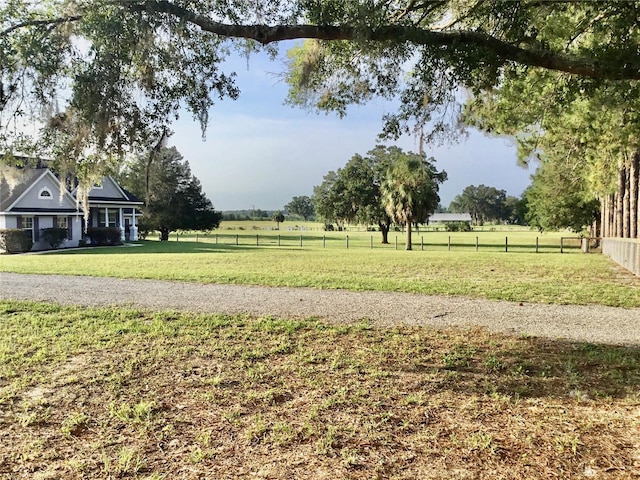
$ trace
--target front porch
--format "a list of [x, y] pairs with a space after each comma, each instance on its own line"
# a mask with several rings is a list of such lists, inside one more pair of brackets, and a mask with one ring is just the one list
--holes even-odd
[[116, 205], [91, 205], [89, 211], [89, 218], [88, 227], [108, 227], [120, 229], [122, 241], [136, 241], [139, 239], [138, 234], [138, 218], [142, 215], [137, 209], [130, 206]]

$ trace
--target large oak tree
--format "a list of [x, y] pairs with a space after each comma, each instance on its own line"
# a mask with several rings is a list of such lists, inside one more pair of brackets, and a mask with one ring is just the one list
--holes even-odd
[[[441, 135], [457, 124], [456, 94], [461, 86], [478, 95], [534, 72], [553, 72], [546, 85], [562, 85], [570, 93], [590, 97], [593, 91], [609, 88], [623, 90], [640, 77], [638, 1], [613, 2], [466, 0], [199, 0], [42, 0], [7, 0], [0, 7], [0, 147], [3, 152], [48, 157], [76, 171], [87, 186], [100, 171], [136, 152], [148, 150], [168, 129], [184, 105], [204, 129], [210, 110], [217, 98], [238, 96], [233, 73], [224, 69], [224, 60], [233, 53], [246, 54], [284, 40], [305, 39], [291, 50], [286, 78], [291, 87], [288, 102], [344, 114], [350, 104], [365, 102], [376, 96], [401, 99], [399, 110], [384, 117], [383, 135], [394, 137], [432, 123], [430, 134]], [[42, 134], [29, 135], [24, 127], [33, 117], [47, 126]]]

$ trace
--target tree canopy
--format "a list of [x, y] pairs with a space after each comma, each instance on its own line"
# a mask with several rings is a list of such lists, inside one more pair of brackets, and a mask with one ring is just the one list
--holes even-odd
[[407, 225], [410, 233], [411, 223], [422, 223], [437, 209], [439, 199], [438, 192], [440, 183], [446, 180], [446, 172], [436, 172], [433, 158], [427, 159], [425, 155], [405, 152], [400, 148], [393, 146], [386, 147], [378, 145], [364, 156], [355, 154], [344, 167], [325, 175], [323, 183], [315, 187], [313, 200], [318, 214], [327, 223], [337, 222], [339, 228], [346, 223], [354, 223], [368, 225], [377, 225], [382, 235], [382, 243], [388, 243], [388, 234], [392, 221]]
[[310, 218], [314, 216], [315, 210], [311, 198], [307, 196], [294, 196], [290, 202], [284, 207], [288, 214], [293, 215], [297, 215], [302, 216], [305, 222]]
[[208, 230], [217, 228], [222, 218], [221, 214], [215, 210], [211, 202], [203, 193], [199, 180], [192, 174], [188, 163], [174, 147], [161, 149], [153, 162], [149, 163], [149, 159], [142, 155], [120, 175], [120, 181], [123, 186], [141, 198], [146, 199], [140, 229], [158, 230], [162, 240], [168, 240], [169, 232], [177, 230]]
[[456, 196], [450, 205], [449, 210], [456, 213], [470, 213], [474, 225], [481, 225], [486, 222], [507, 221], [512, 213], [507, 210], [507, 196], [505, 190], [501, 190], [482, 184], [477, 186], [474, 185], [466, 186], [462, 193]]
[[382, 193], [380, 188], [388, 170], [395, 158], [403, 154], [402, 150], [397, 147], [391, 147], [377, 146], [364, 157], [358, 154], [354, 155], [343, 168], [330, 172], [325, 176], [322, 184], [315, 187], [313, 199], [318, 215], [324, 219], [326, 223], [337, 223], [339, 228], [345, 223], [355, 223], [367, 225], [377, 225], [381, 231], [383, 244], [388, 243], [388, 234], [392, 220], [386, 212], [382, 203]]
[[182, 106], [186, 106], [204, 128], [216, 98], [238, 96], [233, 73], [224, 71], [224, 60], [235, 51], [245, 55], [276, 42], [295, 39], [308, 40], [292, 48], [287, 79], [291, 87], [289, 102], [344, 113], [349, 104], [365, 102], [376, 96], [402, 98], [402, 108], [386, 118], [385, 134], [396, 135], [409, 128], [409, 120], [422, 124], [439, 105], [452, 100], [460, 85], [479, 93], [530, 68], [561, 72], [576, 88], [640, 79], [640, 57], [638, 53], [638, 2], [576, 2], [558, 1], [448, 0], [417, 2], [413, 0], [374, 2], [367, 0], [273, 0], [265, 3], [245, 0], [111, 0], [95, 1], [73, 0], [7, 0], [0, 9], [0, 121], [3, 151], [37, 148], [53, 157], [51, 142], [35, 143], [20, 127], [29, 113], [56, 132], [66, 132], [66, 143], [76, 145], [76, 163], [94, 165], [100, 155], [119, 158], [128, 151], [147, 148], [168, 129]]

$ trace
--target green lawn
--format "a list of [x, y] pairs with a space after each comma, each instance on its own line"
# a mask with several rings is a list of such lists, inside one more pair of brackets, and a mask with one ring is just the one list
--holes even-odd
[[[374, 233], [374, 247], [370, 245], [371, 234], [367, 232], [349, 232], [349, 249], [346, 249], [346, 232], [282, 232], [255, 233], [242, 232], [235, 246], [235, 234], [214, 236], [192, 235], [168, 242], [148, 241], [140, 242], [141, 246], [92, 249], [34, 255], [1, 256], [0, 271], [32, 273], [84, 275], [162, 279], [201, 282], [344, 289], [398, 291], [431, 294], [465, 295], [482, 298], [529, 302], [591, 304], [633, 307], [640, 307], [639, 281], [599, 254], [583, 255], [574, 248], [561, 255], [556, 246], [536, 255], [531, 248], [536, 236], [534, 232], [506, 232], [513, 240], [513, 246], [506, 254], [503, 243], [475, 251], [475, 234], [448, 234], [444, 232], [424, 234], [434, 242], [445, 239], [444, 247], [421, 249], [419, 240], [415, 251], [396, 250], [394, 243], [385, 246], [379, 245], [379, 233]], [[479, 236], [486, 245], [504, 238], [505, 232], [479, 232]], [[559, 236], [542, 236], [539, 244], [559, 245]], [[446, 248], [449, 235], [453, 238], [451, 252]], [[527, 246], [528, 251], [519, 251], [515, 245]], [[471, 246], [459, 247], [470, 239], [474, 240]]]

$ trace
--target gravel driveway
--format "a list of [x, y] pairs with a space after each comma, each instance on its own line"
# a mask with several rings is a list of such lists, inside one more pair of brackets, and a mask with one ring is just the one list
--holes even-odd
[[385, 292], [354, 292], [343, 290], [204, 284], [164, 281], [94, 277], [0, 273], [0, 299], [24, 299], [90, 306], [120, 305], [149, 309], [162, 309], [234, 314], [247, 313], [252, 315], [297, 318], [317, 317], [332, 322], [353, 322], [365, 319], [382, 326], [397, 324], [426, 325], [437, 327], [454, 327], [481, 326], [493, 331], [510, 334], [522, 334], [552, 338], [613, 344], [640, 345], [640, 309], [628, 309], [600, 306], [525, 304], [458, 297]]

